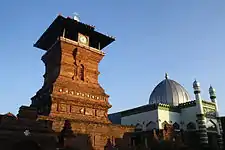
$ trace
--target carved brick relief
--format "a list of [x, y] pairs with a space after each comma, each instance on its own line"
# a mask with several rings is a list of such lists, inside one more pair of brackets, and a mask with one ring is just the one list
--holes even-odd
[[90, 108], [86, 108], [85, 111], [85, 115], [95, 116], [95, 110]]
[[103, 110], [97, 110], [96, 113], [96, 115], [100, 117], [104, 117], [105, 115], [105, 111]]
[[68, 111], [67, 110], [67, 105], [66, 104], [62, 104], [62, 102], [59, 106], [59, 111], [64, 112]]
[[94, 143], [95, 141], [94, 145], [97, 146], [105, 146], [106, 144], [107, 138], [105, 136], [97, 134], [96, 136], [95, 134], [95, 139]]
[[61, 88], [58, 87], [54, 88], [54, 90], [56, 93], [63, 94], [68, 94], [72, 96], [76, 96], [77, 97], [89, 99], [103, 101], [107, 101], [107, 98], [103, 96], [98, 95], [94, 95], [87, 93], [75, 92], [77, 91], [65, 88]]
[[57, 103], [52, 103], [51, 108], [51, 110], [55, 112], [56, 111], [58, 111], [58, 108]]
[[84, 114], [85, 110], [83, 107], [75, 106], [71, 106], [71, 113], [80, 114]]

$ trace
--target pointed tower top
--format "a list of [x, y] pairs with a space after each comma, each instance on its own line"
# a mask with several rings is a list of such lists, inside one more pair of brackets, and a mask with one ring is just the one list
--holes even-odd
[[209, 92], [215, 92], [215, 90], [212, 86], [210, 83]]
[[195, 79], [193, 83], [193, 87], [195, 88], [196, 87], [200, 87], [200, 83]]

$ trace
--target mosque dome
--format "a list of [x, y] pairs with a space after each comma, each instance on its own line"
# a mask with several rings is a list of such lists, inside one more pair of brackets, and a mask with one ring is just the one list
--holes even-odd
[[179, 105], [180, 103], [184, 103], [189, 101], [190, 99], [190, 97], [188, 93], [185, 89], [185, 88], [175, 81], [168, 78], [168, 76], [166, 73], [165, 78], [165, 79], [158, 84], [154, 89], [151, 94], [149, 100], [149, 104], [160, 103], [167, 104], [175, 106]]

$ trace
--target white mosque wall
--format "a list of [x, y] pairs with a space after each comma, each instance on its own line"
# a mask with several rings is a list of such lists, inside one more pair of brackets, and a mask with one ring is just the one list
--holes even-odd
[[[154, 126], [156, 126], [157, 129], [163, 129], [164, 127], [162, 124], [165, 122], [172, 124], [176, 123], [179, 124], [181, 130], [182, 129], [187, 130], [187, 125], [191, 123], [195, 125], [197, 128], [197, 121], [196, 123], [197, 117], [196, 118], [197, 111], [197, 107], [195, 106], [191, 106], [193, 107], [182, 108], [180, 113], [178, 112], [174, 112], [167, 110], [162, 109], [158, 109], [146, 112], [144, 112], [127, 116], [122, 117], [121, 120], [121, 124], [124, 125], [132, 125], [137, 126], [143, 130], [148, 130]], [[213, 122], [217, 123], [216, 119], [215, 121], [214, 119]], [[149, 123], [152, 123], [150, 126]]]
[[174, 124], [175, 122], [179, 124], [180, 126], [180, 113], [176, 112], [173, 112], [166, 110], [159, 109], [158, 112], [158, 117], [160, 121], [159, 128], [159, 129], [163, 129], [165, 127], [162, 125], [165, 121], [170, 124]]
[[195, 106], [193, 106], [191, 107], [181, 109], [181, 120], [183, 123], [181, 126], [181, 127], [183, 130], [187, 130], [187, 125], [190, 123], [194, 123], [197, 128], [197, 121], [196, 123], [197, 117], [196, 118], [197, 111], [197, 107]]
[[136, 126], [138, 123], [140, 127], [141, 126], [142, 126], [142, 130], [146, 130], [146, 126], [151, 122], [155, 122], [153, 123], [156, 124], [156, 128], [158, 128], [158, 122], [157, 124], [158, 116], [158, 110], [151, 110], [153, 111], [144, 112], [136, 114], [134, 114], [129, 116], [125, 116], [121, 118], [121, 124], [124, 125], [132, 125]]

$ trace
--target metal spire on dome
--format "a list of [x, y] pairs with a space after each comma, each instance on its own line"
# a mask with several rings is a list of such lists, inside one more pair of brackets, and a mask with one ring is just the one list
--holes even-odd
[[168, 79], [169, 75], [168, 77], [168, 73], [165, 73], [165, 79]]

